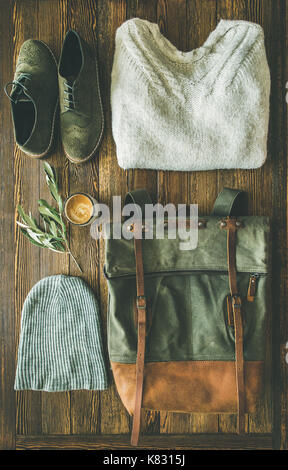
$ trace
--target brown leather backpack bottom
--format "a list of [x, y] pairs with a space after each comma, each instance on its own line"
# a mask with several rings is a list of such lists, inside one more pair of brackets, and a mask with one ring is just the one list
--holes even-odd
[[[142, 408], [153, 410], [162, 410], [179, 412], [220, 413], [237, 413], [237, 399], [235, 361], [176, 361], [174, 362], [153, 362], [145, 364]], [[134, 411], [135, 399], [136, 365], [111, 362], [112, 369], [118, 392], [125, 407], [132, 416]], [[260, 395], [262, 378], [263, 362], [259, 361], [245, 363], [245, 380], [246, 412], [254, 412], [256, 407], [256, 399]]]

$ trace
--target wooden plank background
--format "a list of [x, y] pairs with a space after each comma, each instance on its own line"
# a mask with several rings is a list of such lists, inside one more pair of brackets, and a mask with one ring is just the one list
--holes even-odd
[[[62, 151], [58, 132], [54, 152], [49, 160], [59, 173], [63, 196], [79, 190], [90, 193], [102, 202], [111, 205], [113, 195], [124, 195], [128, 189], [146, 187], [154, 199], [164, 203], [199, 203], [199, 214], [209, 214], [218, 191], [224, 186], [242, 188], [249, 193], [249, 214], [270, 215], [273, 223], [273, 276], [270, 338], [267, 342], [267, 364], [266, 395], [256, 414], [248, 417], [246, 427], [252, 438], [240, 439], [235, 435], [236, 415], [206, 415], [146, 412], [143, 421], [143, 431], [146, 435], [147, 447], [157, 444], [157, 437], [149, 438], [149, 434], [161, 434], [157, 445], [172, 448], [202, 448], [266, 448], [272, 446], [283, 449], [288, 447], [287, 412], [288, 377], [285, 359], [288, 338], [287, 303], [287, 121], [285, 97], [285, 82], [287, 78], [287, 23], [286, 0], [27, 0], [2, 0], [0, 7], [0, 87], [12, 79], [19, 50], [24, 40], [31, 38], [45, 40], [58, 59], [65, 32], [71, 28], [76, 29], [98, 54], [101, 87], [104, 105], [106, 124], [104, 137], [99, 152], [91, 162], [78, 166], [69, 163]], [[115, 31], [125, 20], [134, 17], [140, 17], [159, 24], [162, 32], [177, 48], [186, 51], [200, 46], [215, 27], [220, 18], [243, 19], [260, 23], [264, 28], [267, 52], [272, 81], [270, 123], [267, 161], [261, 169], [243, 171], [173, 172], [134, 170], [124, 171], [118, 166], [111, 132], [110, 79], [114, 48]], [[1, 314], [0, 333], [1, 355], [1, 414], [0, 418], [1, 448], [68, 448], [124, 448], [130, 446], [126, 436], [132, 425], [113, 384], [104, 392], [80, 391], [53, 393], [28, 391], [14, 393], [13, 388], [22, 305], [28, 292], [37, 281], [46, 276], [60, 273], [79, 275], [74, 265], [67, 256], [39, 250], [22, 237], [15, 225], [16, 215], [15, 208], [19, 202], [36, 214], [38, 198], [49, 198], [43, 175], [43, 162], [30, 159], [14, 148], [9, 102], [1, 91], [0, 95], [1, 143], [1, 260]], [[102, 272], [104, 256], [103, 243], [98, 244], [90, 237], [89, 228], [70, 227], [71, 246], [84, 270], [83, 278], [91, 285], [100, 301], [104, 332], [106, 330], [107, 287]], [[272, 388], [271, 383], [271, 361], [273, 361]]]

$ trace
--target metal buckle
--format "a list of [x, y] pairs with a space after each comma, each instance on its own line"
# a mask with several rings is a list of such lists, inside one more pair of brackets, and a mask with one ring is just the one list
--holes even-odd
[[[136, 300], [136, 304], [138, 309], [146, 309], [146, 297], [144, 296], [137, 296]], [[139, 302], [139, 300], [141, 303], [141, 301], [144, 303], [140, 304]]]

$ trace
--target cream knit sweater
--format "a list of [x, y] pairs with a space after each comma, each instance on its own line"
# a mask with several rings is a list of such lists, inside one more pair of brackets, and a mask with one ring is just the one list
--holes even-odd
[[181, 171], [260, 167], [265, 162], [269, 111], [270, 77], [265, 51], [263, 30], [260, 25], [244, 21], [221, 20], [202, 47], [186, 53], [177, 50], [160, 32], [157, 24], [136, 18], [125, 22], [117, 31], [111, 90], [112, 122], [113, 135], [116, 143], [118, 163], [123, 168], [139, 168], [173, 170]]

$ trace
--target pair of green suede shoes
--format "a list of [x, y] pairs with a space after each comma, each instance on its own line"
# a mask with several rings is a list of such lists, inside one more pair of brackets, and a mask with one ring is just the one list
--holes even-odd
[[104, 119], [100, 93], [96, 58], [92, 58], [87, 45], [75, 31], [71, 30], [66, 35], [63, 45], [58, 68], [55, 59], [49, 47], [42, 41], [30, 39], [24, 42], [20, 50], [13, 82], [9, 83], [5, 86], [5, 91], [11, 102], [11, 108], [15, 139], [17, 144], [24, 153], [34, 158], [42, 158], [48, 154], [52, 146], [58, 106], [60, 101], [60, 123], [62, 143], [65, 153], [70, 161], [74, 163], [82, 163], [93, 157], [100, 143], [104, 126]]

